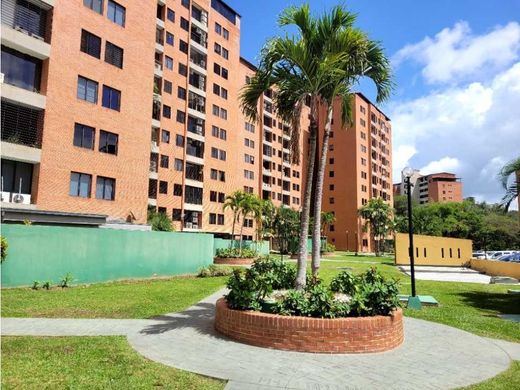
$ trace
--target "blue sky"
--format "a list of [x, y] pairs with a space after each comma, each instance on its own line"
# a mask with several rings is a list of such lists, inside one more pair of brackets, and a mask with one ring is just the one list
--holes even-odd
[[[312, 11], [321, 12], [339, 3], [358, 14], [356, 26], [367, 32], [371, 38], [382, 42], [393, 64], [397, 87], [391, 100], [381, 107], [393, 122], [394, 181], [399, 181], [398, 173], [407, 164], [428, 172], [443, 170], [456, 172], [463, 179], [465, 196], [474, 196], [479, 200], [495, 202], [501, 198], [501, 190], [496, 179], [496, 173], [501, 165], [520, 154], [520, 119], [517, 113], [520, 106], [520, 0], [486, 1], [479, 0], [393, 1], [374, 0], [366, 1], [357, 0], [348, 2], [326, 1], [309, 1]], [[241, 55], [256, 64], [257, 55], [265, 40], [281, 32], [276, 25], [277, 16], [287, 6], [305, 3], [273, 0], [253, 1], [226, 0], [242, 16], [241, 41]], [[364, 83], [358, 88], [373, 99], [375, 93], [369, 83]]]

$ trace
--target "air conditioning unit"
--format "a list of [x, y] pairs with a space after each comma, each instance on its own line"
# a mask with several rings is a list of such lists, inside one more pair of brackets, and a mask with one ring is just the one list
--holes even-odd
[[13, 193], [12, 196], [12, 201], [13, 203], [22, 204], [31, 204], [31, 195], [29, 194]]
[[11, 193], [9, 192], [1, 192], [1, 202], [10, 202], [11, 198]]
[[198, 217], [199, 216], [196, 215], [192, 216], [192, 222], [195, 224], [199, 223], [198, 222]]
[[186, 227], [185, 225], [186, 228], [191, 229], [193, 225], [191, 222], [186, 222]]

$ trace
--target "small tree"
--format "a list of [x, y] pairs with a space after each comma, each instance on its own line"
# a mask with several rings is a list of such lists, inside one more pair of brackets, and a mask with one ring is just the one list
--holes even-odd
[[224, 212], [228, 208], [232, 210], [233, 214], [232, 230], [231, 243], [232, 248], [235, 237], [235, 227], [236, 223], [240, 221], [241, 204], [246, 193], [242, 191], [238, 190], [227, 196], [224, 203], [223, 208]]
[[[505, 191], [505, 194], [502, 199], [500, 204], [504, 206], [506, 213], [514, 200], [520, 196], [520, 156], [505, 165], [501, 170], [498, 175], [498, 177]], [[511, 184], [509, 184], [509, 177], [513, 177]]]
[[384, 239], [389, 232], [392, 221], [392, 208], [380, 198], [372, 198], [364, 206], [359, 209], [359, 214], [365, 221], [365, 229], [370, 229], [370, 233], [375, 242], [375, 250], [376, 256], [380, 256], [380, 241]]
[[164, 213], [159, 213], [154, 210], [149, 210], [148, 213], [147, 221], [152, 227], [152, 231], [165, 231], [169, 232], [174, 231], [174, 228], [172, 222], [168, 216]]
[[274, 218], [273, 226], [275, 235], [278, 241], [280, 249], [280, 253], [285, 253], [289, 252], [289, 247], [288, 242], [290, 238], [296, 239], [298, 237], [300, 226], [300, 222], [299, 213], [291, 208], [284, 207], [280, 207], [276, 209], [276, 214]]
[[334, 213], [332, 212], [324, 212], [324, 210], [321, 214], [321, 234], [323, 237], [330, 228], [330, 225], [337, 221]]

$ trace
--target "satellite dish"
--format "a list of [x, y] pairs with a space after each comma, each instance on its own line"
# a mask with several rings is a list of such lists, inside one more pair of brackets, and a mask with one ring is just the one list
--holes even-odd
[[23, 203], [24, 199], [23, 195], [19, 194], [15, 194], [13, 197], [13, 202], [16, 203]]

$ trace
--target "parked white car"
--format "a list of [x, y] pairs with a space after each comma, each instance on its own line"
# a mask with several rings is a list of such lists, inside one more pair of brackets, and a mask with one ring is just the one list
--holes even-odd
[[515, 251], [497, 251], [490, 257], [490, 259], [496, 260], [503, 256], [510, 255], [516, 253]]

